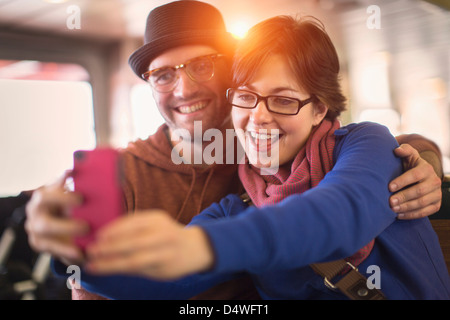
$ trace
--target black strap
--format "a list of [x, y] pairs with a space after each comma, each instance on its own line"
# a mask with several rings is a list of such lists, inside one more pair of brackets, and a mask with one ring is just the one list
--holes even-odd
[[[311, 264], [310, 267], [318, 274], [324, 278], [325, 285], [332, 290], [339, 290], [349, 298], [352, 300], [386, 300], [386, 298], [380, 290], [376, 288], [369, 288], [366, 277], [361, 274], [356, 267], [343, 259], [324, 263]], [[336, 284], [332, 284], [332, 280], [348, 267], [350, 267], [350, 271], [345, 274]]]

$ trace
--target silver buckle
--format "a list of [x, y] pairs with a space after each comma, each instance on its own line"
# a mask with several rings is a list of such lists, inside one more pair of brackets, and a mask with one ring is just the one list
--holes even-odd
[[[337, 290], [338, 288], [326, 277], [324, 277], [324, 282], [325, 286], [332, 290]], [[346, 260], [346, 264], [352, 268], [353, 270], [358, 271], [358, 268], [353, 265], [347, 261]], [[339, 272], [343, 270], [345, 268], [342, 268]]]

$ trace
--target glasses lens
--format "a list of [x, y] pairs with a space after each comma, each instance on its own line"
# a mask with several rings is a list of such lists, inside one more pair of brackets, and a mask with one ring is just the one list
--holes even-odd
[[214, 75], [214, 58], [221, 56], [222, 55], [210, 55], [212, 56], [201, 57], [179, 65], [178, 66], [161, 68], [154, 71], [147, 72], [142, 75], [145, 80], [149, 81], [152, 86], [159, 92], [168, 92], [174, 89], [179, 78], [178, 69], [186, 68], [186, 72], [192, 80], [201, 82], [210, 80]]
[[286, 97], [274, 96], [270, 96], [272, 97], [269, 97], [267, 102], [268, 102], [269, 109], [274, 112], [284, 114], [290, 115], [291, 114], [296, 114], [298, 111], [299, 102], [297, 100]]
[[151, 73], [149, 80], [154, 87], [158, 87], [165, 86], [172, 84], [176, 79], [176, 72], [174, 69], [170, 68], [164, 68]]
[[204, 57], [206, 58], [202, 58], [190, 61], [186, 66], [186, 70], [188, 73], [194, 80], [199, 81], [206, 81], [211, 79], [214, 73], [214, 63], [211, 58], [210, 58]]
[[255, 107], [257, 99], [257, 96], [254, 94], [246, 91], [236, 90], [230, 90], [229, 95], [229, 99], [228, 99], [231, 104], [242, 108], [251, 108]]

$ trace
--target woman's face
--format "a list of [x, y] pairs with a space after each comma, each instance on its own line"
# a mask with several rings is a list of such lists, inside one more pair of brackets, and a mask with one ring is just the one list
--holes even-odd
[[[291, 161], [305, 144], [314, 126], [318, 125], [325, 116], [328, 108], [320, 103], [309, 103], [303, 106], [296, 115], [283, 115], [269, 112], [264, 101], [259, 101], [256, 107], [252, 109], [233, 107], [232, 112], [233, 123], [240, 142], [243, 146], [251, 164], [259, 168], [277, 168]], [[253, 79], [246, 85], [237, 88], [254, 92], [264, 97], [270, 95], [282, 96], [304, 100], [310, 98], [310, 94], [301, 89], [284, 57], [280, 55], [272, 55], [258, 71]]]

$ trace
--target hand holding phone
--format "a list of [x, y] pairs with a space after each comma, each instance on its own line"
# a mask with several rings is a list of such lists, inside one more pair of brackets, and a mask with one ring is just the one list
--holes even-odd
[[91, 150], [81, 150], [74, 152], [74, 166], [72, 174], [73, 184], [74, 191], [82, 195], [84, 204], [72, 210], [72, 217], [76, 219], [81, 219], [89, 223], [90, 229], [89, 235], [75, 239], [76, 243], [83, 249], [95, 238], [95, 234], [99, 228], [120, 216], [123, 212], [123, 195], [121, 185], [121, 171], [119, 155], [117, 150], [110, 148], [99, 148]]

